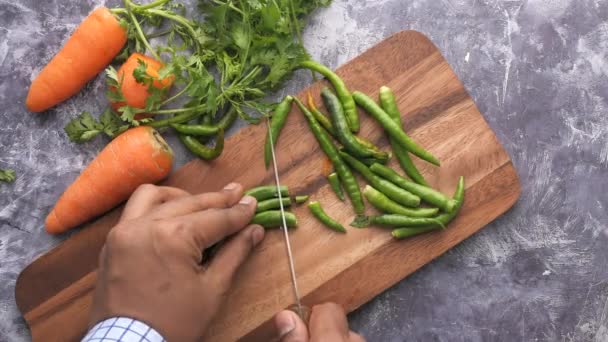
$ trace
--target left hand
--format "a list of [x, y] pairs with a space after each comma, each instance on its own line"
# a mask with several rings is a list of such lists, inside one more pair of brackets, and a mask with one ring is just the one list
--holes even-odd
[[[249, 225], [256, 208], [256, 198], [244, 196], [241, 184], [232, 183], [219, 192], [192, 195], [180, 189], [150, 185], [141, 186], [128, 201], [118, 224], [110, 231], [100, 255], [97, 283], [92, 310], [91, 325], [109, 317], [124, 316], [142, 321], [158, 331], [167, 341], [198, 341], [203, 337], [210, 322], [220, 308], [231, 285], [235, 272], [264, 237], [264, 229], [257, 225]], [[202, 265], [202, 250], [231, 235], [235, 235], [228, 240], [209, 263]]]

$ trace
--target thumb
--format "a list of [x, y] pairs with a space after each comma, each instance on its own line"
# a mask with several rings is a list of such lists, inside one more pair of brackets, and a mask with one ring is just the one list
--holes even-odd
[[285, 310], [278, 313], [274, 318], [274, 322], [278, 336], [278, 340], [281, 342], [308, 342], [308, 331], [305, 324], [295, 312], [289, 310]]

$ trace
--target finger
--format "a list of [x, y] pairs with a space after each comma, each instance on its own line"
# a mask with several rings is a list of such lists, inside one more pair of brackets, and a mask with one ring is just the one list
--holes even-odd
[[309, 325], [310, 335], [310, 339], [314, 341], [343, 341], [348, 339], [349, 335], [349, 329], [344, 310], [340, 305], [333, 303], [324, 303], [326, 304], [317, 305], [312, 308], [312, 311]]
[[154, 207], [171, 200], [188, 196], [191, 195], [187, 191], [173, 187], [157, 186], [150, 184], [145, 184], [138, 187], [131, 196], [126, 204], [120, 219], [120, 221], [134, 219], [150, 213]]
[[211, 208], [225, 208], [230, 207], [237, 203], [241, 198], [243, 193], [243, 189], [241, 185], [237, 183], [231, 183], [218, 192], [212, 192], [190, 196], [182, 197], [164, 203], [156, 208], [150, 217], [157, 219], [174, 217], [188, 214]]
[[352, 331], [349, 332], [349, 337], [348, 341], [351, 342], [366, 342], [365, 338], [358, 334]]
[[289, 310], [285, 310], [278, 313], [273, 320], [277, 333], [279, 342], [308, 342], [308, 331], [306, 326], [297, 314]]
[[211, 275], [216, 278], [222, 288], [229, 288], [232, 283], [233, 276], [258, 244], [264, 239], [264, 228], [258, 225], [250, 225], [228, 241], [217, 253], [209, 265], [207, 269]]
[[170, 221], [178, 227], [184, 228], [182, 231], [192, 238], [195, 245], [198, 250], [202, 250], [216, 243], [226, 237], [234, 234], [242, 230], [249, 224], [253, 217], [257, 203], [255, 198], [250, 196], [245, 196], [235, 205], [229, 208], [221, 209], [214, 208], [189, 214], [175, 218]]

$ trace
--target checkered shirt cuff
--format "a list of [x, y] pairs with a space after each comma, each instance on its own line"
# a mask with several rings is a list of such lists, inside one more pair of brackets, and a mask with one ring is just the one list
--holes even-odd
[[129, 318], [123, 317], [113, 317], [100, 322], [90, 329], [86, 336], [82, 340], [82, 342], [165, 342], [165, 339], [155, 330], [146, 324], [142, 322]]

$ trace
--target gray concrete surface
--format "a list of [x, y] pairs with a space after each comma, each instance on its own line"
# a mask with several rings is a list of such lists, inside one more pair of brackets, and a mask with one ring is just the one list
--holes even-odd
[[[350, 315], [352, 327], [373, 341], [608, 341], [608, 151], [608, 2], [599, 0], [336, 0], [332, 6], [315, 14], [304, 36], [313, 57], [335, 68], [387, 36], [403, 29], [416, 29], [428, 35], [442, 51], [513, 158], [521, 179], [523, 194], [515, 207], [488, 227]], [[0, 0], [0, 167], [14, 167], [19, 177], [13, 185], [0, 185], [0, 342], [29, 340], [28, 332], [14, 304], [13, 289], [18, 272], [27, 264], [62, 240], [47, 236], [42, 229], [44, 215], [65, 186], [80, 172], [105, 142], [100, 140], [83, 146], [72, 145], [61, 130], [66, 122], [83, 109], [96, 113], [104, 106], [104, 82], [100, 77], [77, 96], [46, 114], [28, 114], [22, 105], [32, 76], [48, 60], [79, 22], [100, 0], [74, 1]], [[285, 93], [304, 88], [310, 81], [306, 73], [300, 73], [286, 88]], [[178, 165], [192, 158], [179, 149]]]

